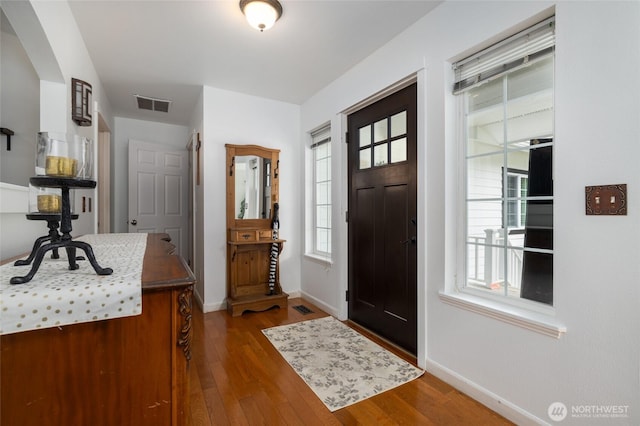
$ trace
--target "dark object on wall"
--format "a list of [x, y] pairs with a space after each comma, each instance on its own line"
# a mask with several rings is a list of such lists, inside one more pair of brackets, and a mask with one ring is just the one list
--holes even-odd
[[197, 135], [196, 154], [196, 185], [200, 186], [200, 153], [201, 143], [200, 134], [198, 131]]
[[7, 137], [7, 151], [10, 151], [11, 149], [11, 136], [15, 134], [13, 131], [7, 128], [0, 128], [0, 133], [6, 135]]
[[627, 184], [616, 184], [614, 185], [592, 186], [585, 187], [585, 199], [586, 215], [627, 215]]
[[80, 126], [91, 126], [92, 120], [91, 110], [92, 96], [92, 86], [86, 82], [78, 79], [72, 78], [72, 120]]

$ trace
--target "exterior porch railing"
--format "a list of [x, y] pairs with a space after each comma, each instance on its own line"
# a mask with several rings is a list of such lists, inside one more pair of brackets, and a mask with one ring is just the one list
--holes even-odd
[[[516, 289], [520, 289], [522, 274], [522, 249], [516, 249], [511, 246], [523, 247], [523, 234], [507, 235], [508, 244], [505, 244], [505, 231], [502, 227], [497, 229], [485, 229], [485, 235], [468, 236], [468, 251], [467, 274], [470, 282], [490, 288], [493, 286], [506, 283], [507, 286]], [[505, 269], [505, 261], [507, 266]]]

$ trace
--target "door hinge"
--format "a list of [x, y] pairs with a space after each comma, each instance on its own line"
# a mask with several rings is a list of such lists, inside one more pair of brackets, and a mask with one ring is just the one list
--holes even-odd
[[345, 212], [345, 222], [347, 222], [348, 224], [349, 220], [349, 214], [348, 210], [346, 211]]
[[349, 291], [348, 289], [345, 293], [346, 297], [346, 300], [348, 303], [349, 299]]
[[345, 143], [348, 144], [349, 144], [350, 140], [349, 142], [349, 132], [345, 132]]

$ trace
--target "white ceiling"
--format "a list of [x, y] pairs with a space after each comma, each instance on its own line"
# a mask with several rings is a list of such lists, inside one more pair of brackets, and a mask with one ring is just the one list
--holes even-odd
[[[378, 0], [281, 0], [283, 15], [273, 28], [262, 33], [250, 27], [241, 13], [238, 0], [145, 0], [118, 1], [114, 0], [71, 0], [69, 3], [111, 105], [116, 116], [187, 125], [203, 86], [209, 86], [292, 103], [300, 104], [426, 14], [442, 1], [432, 0], [388, 1]], [[172, 100], [169, 113], [138, 110], [133, 94]]]

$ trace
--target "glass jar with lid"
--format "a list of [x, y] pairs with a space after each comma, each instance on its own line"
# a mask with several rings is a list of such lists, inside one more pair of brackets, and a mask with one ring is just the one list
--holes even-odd
[[36, 165], [35, 169], [36, 175], [63, 178], [68, 178], [91, 179], [93, 176], [93, 145], [91, 139], [76, 135], [67, 135], [59, 133], [47, 132], [39, 132], [38, 136], [36, 158]]
[[[61, 214], [62, 208], [62, 189], [58, 188], [42, 187], [31, 184], [29, 186], [29, 208], [28, 210], [30, 214], [38, 213], [41, 214]], [[74, 191], [70, 189], [69, 194], [71, 214], [74, 210]]]

